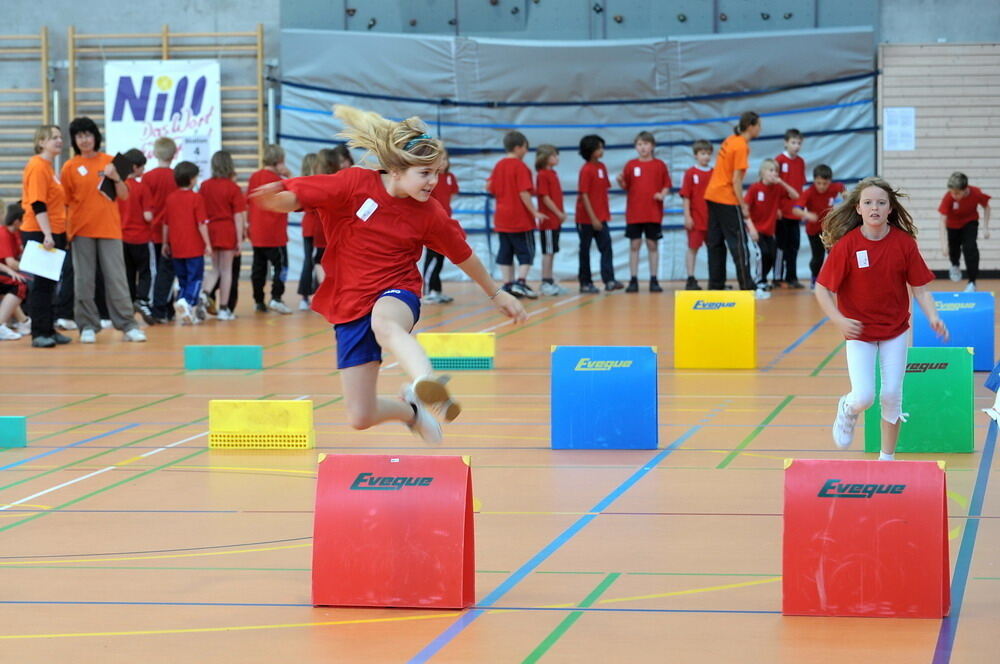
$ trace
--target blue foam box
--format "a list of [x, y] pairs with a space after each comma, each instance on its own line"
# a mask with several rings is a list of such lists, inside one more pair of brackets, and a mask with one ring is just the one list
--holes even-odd
[[995, 393], [1000, 392], [1000, 361], [994, 367], [984, 384], [985, 387]]
[[974, 352], [973, 371], [989, 371], [993, 368], [995, 360], [994, 351], [995, 337], [994, 324], [995, 309], [993, 292], [937, 292], [932, 294], [939, 315], [948, 327], [950, 338], [947, 342], [940, 339], [931, 328], [924, 314], [915, 300], [913, 302], [913, 346], [926, 347], [972, 347]]
[[0, 416], [0, 449], [5, 448], [18, 448], [27, 446], [27, 424], [25, 416]]
[[254, 370], [263, 368], [263, 348], [258, 345], [189, 345], [184, 347], [184, 370]]
[[655, 347], [598, 346], [556, 346], [551, 350], [551, 449], [656, 449], [658, 445], [658, 416], [657, 353]]

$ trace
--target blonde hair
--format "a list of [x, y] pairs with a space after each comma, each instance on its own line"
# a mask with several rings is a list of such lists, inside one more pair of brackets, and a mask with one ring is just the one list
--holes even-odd
[[304, 156], [301, 166], [300, 176], [310, 176], [317, 173], [317, 166], [319, 158], [317, 153], [309, 153]]
[[61, 131], [57, 125], [42, 125], [35, 129], [33, 141], [34, 154], [40, 154], [42, 151], [41, 142], [48, 140], [52, 137], [53, 130]]
[[391, 121], [375, 113], [344, 105], [335, 105], [333, 114], [344, 123], [344, 129], [336, 136], [346, 139], [348, 147], [366, 150], [362, 162], [369, 154], [373, 154], [382, 168], [389, 171], [400, 172], [412, 167], [430, 166], [440, 159], [445, 149], [441, 141], [430, 136], [426, 126], [419, 117], [414, 116], [400, 122]]
[[549, 168], [548, 163], [551, 156], [560, 154], [556, 146], [549, 144], [542, 144], [537, 147], [536, 152], [535, 167], [537, 172]]
[[213, 178], [233, 179], [236, 174], [235, 166], [231, 154], [227, 151], [223, 150], [219, 150], [212, 155], [210, 164]]
[[778, 166], [777, 162], [773, 159], [763, 159], [760, 164], [759, 169], [759, 176], [762, 180], [766, 169], [773, 169], [778, 172]]
[[821, 220], [823, 230], [821, 236], [824, 245], [829, 249], [847, 233], [863, 224], [862, 220], [856, 209], [859, 204], [863, 190], [870, 187], [880, 188], [887, 193], [891, 210], [887, 223], [915, 238], [917, 234], [917, 229], [909, 213], [902, 205], [900, 199], [907, 196], [879, 177], [871, 177], [861, 180], [841, 203], [832, 210]]
[[172, 161], [177, 151], [176, 143], [170, 137], [160, 137], [153, 143], [153, 152], [155, 157], [159, 160], [168, 162]]
[[276, 166], [284, 161], [285, 157], [285, 152], [281, 146], [274, 144], [267, 144], [264, 149], [262, 159], [263, 166]]

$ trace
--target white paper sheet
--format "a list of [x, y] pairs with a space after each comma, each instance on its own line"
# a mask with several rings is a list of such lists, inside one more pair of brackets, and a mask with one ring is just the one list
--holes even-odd
[[883, 150], [888, 151], [915, 151], [915, 107], [885, 107], [883, 111]]
[[21, 271], [55, 281], [59, 280], [66, 252], [58, 249], [46, 250], [38, 241], [27, 241], [20, 262]]

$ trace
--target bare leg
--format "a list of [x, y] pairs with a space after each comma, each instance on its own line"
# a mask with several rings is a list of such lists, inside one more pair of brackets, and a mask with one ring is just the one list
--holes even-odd
[[657, 240], [647, 239], [646, 242], [649, 265], [649, 272], [651, 277], [656, 277], [658, 273], [659, 257], [658, 242]]
[[320, 263], [316, 263], [315, 268], [315, 286], [318, 290], [319, 285], [324, 281], [325, 277], [325, 272]]
[[[212, 293], [216, 286], [220, 281], [221, 276], [219, 270], [219, 259], [220, 251], [216, 250], [213, 250], [212, 255], [212, 270], [207, 273], [202, 285], [202, 290], [206, 293]], [[228, 300], [220, 298], [219, 302], [227, 302]]]
[[543, 254], [542, 259], [542, 279], [553, 279], [553, 272], [554, 254]]
[[531, 264], [519, 264], [518, 269], [518, 279], [526, 281], [529, 272], [531, 268]]
[[630, 239], [629, 259], [630, 276], [634, 278], [638, 276], [639, 253], [641, 245], [641, 239]]
[[696, 262], [697, 249], [688, 248], [686, 256], [685, 264], [688, 276], [693, 276], [694, 274]]
[[228, 303], [230, 296], [232, 284], [232, 265], [235, 251], [231, 250], [221, 250], [213, 253], [213, 264], [214, 272], [218, 273], [219, 285], [219, 303]]
[[513, 263], [509, 265], [500, 265], [500, 267], [502, 278], [505, 284], [513, 282], [514, 278], [514, 270]]
[[0, 298], [0, 325], [6, 325], [14, 314], [17, 309], [20, 302], [16, 295], [9, 293]]
[[411, 406], [398, 398], [379, 397], [375, 394], [380, 365], [379, 361], [365, 364], [341, 370], [341, 379], [344, 399], [350, 425], [356, 429], [366, 429], [385, 421], [395, 420], [410, 424], [415, 420], [415, 415]]
[[382, 348], [393, 353], [403, 370], [413, 379], [432, 374], [433, 370], [425, 352], [410, 331], [415, 323], [411, 310], [404, 302], [394, 297], [388, 296], [377, 300], [372, 312], [371, 325], [377, 341]]

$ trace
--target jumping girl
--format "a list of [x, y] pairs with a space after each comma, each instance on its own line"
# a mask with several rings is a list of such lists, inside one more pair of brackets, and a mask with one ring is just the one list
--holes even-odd
[[[881, 403], [882, 413], [881, 460], [893, 460], [901, 422], [907, 415], [901, 412], [903, 378], [905, 373], [909, 323], [908, 285], [934, 331], [945, 340], [948, 336], [947, 328], [938, 315], [927, 286], [934, 278], [920, 254], [915, 240], [916, 230], [910, 215], [900, 203], [900, 194], [881, 178], [871, 177], [861, 181], [844, 201], [826, 216], [823, 222], [822, 240], [831, 251], [817, 278], [815, 294], [823, 311], [845, 336], [851, 392], [840, 399], [833, 429], [834, 443], [843, 450], [850, 446], [858, 416], [873, 403], [876, 356], [881, 368]], [[837, 293], [836, 304], [831, 293]]]
[[[346, 125], [341, 135], [351, 147], [362, 148], [376, 157], [380, 169], [348, 168], [333, 175], [302, 177], [266, 184], [251, 194], [262, 207], [281, 213], [310, 207], [318, 212], [328, 245], [322, 261], [327, 276], [312, 299], [312, 307], [334, 324], [345, 403], [350, 425], [359, 430], [390, 420], [399, 420], [428, 443], [442, 440], [440, 425], [427, 408], [437, 411], [449, 422], [461, 412], [446, 390], [447, 376], [434, 374], [426, 353], [410, 333], [419, 317], [422, 282], [416, 264], [425, 245], [443, 254], [480, 286], [500, 312], [518, 322], [527, 319], [524, 309], [513, 296], [499, 288], [470, 248], [458, 223], [450, 219], [438, 201], [429, 200], [442, 168], [443, 143], [429, 135], [423, 122], [416, 116], [396, 123], [374, 113], [337, 105], [334, 113]], [[376, 391], [382, 348], [390, 350], [413, 381], [402, 388], [402, 400], [377, 396]]]

